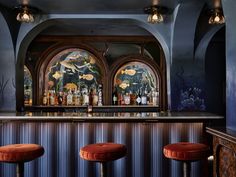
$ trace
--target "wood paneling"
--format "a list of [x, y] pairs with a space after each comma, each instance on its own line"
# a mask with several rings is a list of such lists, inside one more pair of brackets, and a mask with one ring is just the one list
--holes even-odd
[[[228, 129], [214, 129], [208, 128], [207, 131], [208, 132], [213, 135], [213, 152], [214, 156], [213, 169], [213, 177], [235, 177], [236, 175], [236, 137], [233, 131], [230, 132], [226, 130]], [[229, 134], [232, 133], [234, 134]]]

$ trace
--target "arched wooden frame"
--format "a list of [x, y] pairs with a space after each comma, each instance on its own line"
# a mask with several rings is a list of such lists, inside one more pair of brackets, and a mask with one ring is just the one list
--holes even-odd
[[[37, 103], [35, 104], [42, 104], [42, 100], [39, 98], [42, 98], [43, 92], [45, 90], [44, 85], [45, 87], [45, 75], [47, 71], [47, 67], [50, 63], [54, 56], [63, 51], [72, 48], [77, 48], [86, 51], [94, 56], [97, 64], [100, 69], [102, 77], [101, 80], [103, 85], [106, 86], [107, 84], [107, 80], [105, 77], [107, 76], [108, 66], [105, 59], [101, 53], [97, 51], [93, 48], [87, 45], [78, 43], [74, 44], [63, 43], [59, 43], [55, 45], [46, 50], [41, 56], [40, 58], [41, 58], [37, 64], [37, 72], [38, 76], [37, 77], [38, 82], [36, 94], [37, 94]], [[104, 104], [106, 104], [107, 97], [106, 94], [103, 94], [104, 100]]]
[[[157, 83], [159, 83], [159, 98], [160, 96], [159, 104], [160, 110], [165, 110], [166, 105], [166, 99], [165, 101], [166, 95], [166, 91], [165, 87], [166, 83], [165, 78], [165, 72], [162, 71], [156, 62], [152, 59], [148, 57], [141, 55], [128, 55], [130, 56], [126, 56], [119, 58], [112, 64], [109, 76], [110, 76], [109, 80], [110, 80], [108, 92], [109, 98], [113, 98], [112, 97], [112, 91], [114, 78], [117, 72], [120, 68], [128, 63], [134, 62], [138, 62], [142, 63], [147, 66], [152, 70], [155, 75], [156, 79], [158, 80]], [[111, 104], [111, 99], [109, 100], [109, 104]]]

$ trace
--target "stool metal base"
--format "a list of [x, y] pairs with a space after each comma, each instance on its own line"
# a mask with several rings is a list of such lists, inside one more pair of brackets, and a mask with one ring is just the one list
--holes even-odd
[[16, 164], [16, 177], [24, 177], [24, 163], [20, 163], [20, 162]]
[[183, 163], [183, 177], [190, 177], [191, 169], [191, 162], [185, 161]]
[[107, 177], [107, 163], [105, 162], [100, 162], [101, 166], [100, 164], [100, 177]]

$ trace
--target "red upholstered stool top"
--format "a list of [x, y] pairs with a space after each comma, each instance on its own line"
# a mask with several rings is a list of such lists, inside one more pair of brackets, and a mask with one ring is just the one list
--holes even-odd
[[171, 144], [164, 146], [163, 152], [165, 156], [165, 157], [177, 160], [188, 161], [194, 161], [203, 159], [209, 156], [209, 146], [205, 145], [206, 144], [195, 143], [183, 142], [179, 142], [181, 143]]
[[0, 149], [0, 161], [3, 162], [17, 163], [18, 162], [25, 162], [33, 160], [39, 157], [44, 154], [44, 149], [42, 146], [35, 144], [10, 144], [12, 145], [1, 146]]
[[122, 144], [110, 143], [98, 143], [96, 144], [90, 144], [80, 149], [80, 157], [86, 160], [93, 161], [103, 162], [115, 160], [125, 156], [127, 151], [126, 146]]

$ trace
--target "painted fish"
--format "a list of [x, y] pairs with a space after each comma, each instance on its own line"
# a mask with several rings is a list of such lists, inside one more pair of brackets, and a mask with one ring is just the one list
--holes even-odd
[[124, 69], [126, 70], [122, 70], [121, 73], [122, 74], [126, 74], [132, 76], [136, 74], [136, 70], [132, 69]]
[[90, 81], [95, 77], [91, 74], [84, 74], [81, 76], [79, 76], [79, 79], [85, 79]]
[[73, 83], [68, 83], [63, 87], [66, 88], [68, 90], [77, 90], [77, 85]]
[[82, 55], [81, 54], [77, 52], [73, 52], [73, 53], [66, 57], [69, 59], [75, 60], [76, 59], [80, 58]]
[[74, 74], [77, 69], [74, 64], [71, 64], [70, 61], [66, 60], [64, 60], [60, 62], [61, 65], [72, 70], [72, 71]]
[[130, 84], [126, 82], [122, 82], [119, 86], [120, 88], [125, 89], [130, 86]]
[[59, 71], [56, 71], [54, 75], [53, 73], [53, 76], [56, 80], [62, 77], [63, 75], [63, 73]]
[[95, 59], [91, 56], [89, 56], [90, 64], [95, 64], [96, 63]]

